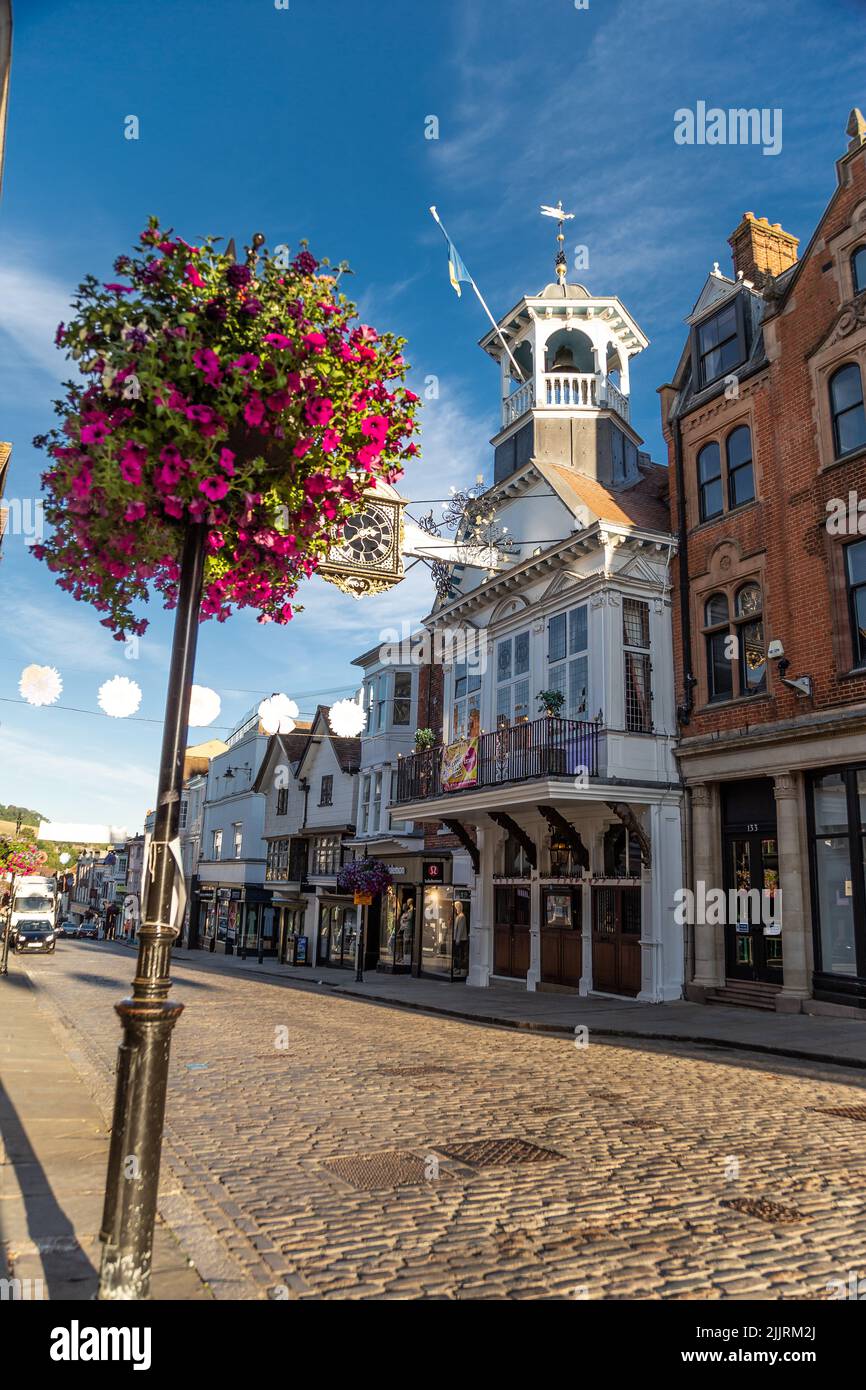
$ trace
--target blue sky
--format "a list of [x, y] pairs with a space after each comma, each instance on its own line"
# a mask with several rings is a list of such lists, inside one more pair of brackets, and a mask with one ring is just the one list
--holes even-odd
[[[728, 236], [747, 209], [807, 240], [831, 193], [849, 109], [866, 103], [865, 0], [695, 0], [594, 0], [582, 11], [570, 0], [294, 0], [282, 11], [269, 0], [17, 0], [0, 260], [0, 437], [15, 443], [7, 497], [33, 499], [42, 462], [29, 441], [51, 423], [51, 402], [66, 371], [51, 342], [71, 291], [86, 272], [104, 275], [154, 211], [189, 241], [209, 232], [245, 239], [261, 227], [271, 245], [307, 237], [315, 253], [349, 260], [363, 319], [406, 336], [415, 389], [431, 373], [440, 379], [439, 399], [424, 405], [421, 461], [402, 484], [410, 498], [433, 499], [491, 469], [490, 437], [497, 422], [498, 373], [476, 344], [487, 322], [471, 293], [458, 300], [448, 284], [443, 242], [426, 209], [434, 202], [495, 313], [551, 280], [554, 225], [538, 216], [538, 204], [559, 199], [575, 213], [566, 247], [588, 246], [589, 268], [575, 275], [595, 293], [619, 294], [652, 342], [632, 366], [632, 418], [655, 458], [664, 461], [655, 389], [672, 374], [682, 343], [683, 321], [715, 259], [730, 270]], [[90, 610], [59, 591], [17, 534], [6, 536], [0, 568], [0, 801], [30, 805], [54, 819], [109, 821], [136, 829], [153, 799], [170, 632], [169, 618], [155, 608], [137, 660], [127, 661]], [[306, 710], [352, 691], [356, 670], [349, 663], [389, 626], [415, 620], [430, 608], [430, 585], [421, 566], [388, 596], [359, 603], [317, 580], [302, 594], [305, 611], [286, 628], [259, 627], [250, 615], [201, 629], [196, 679], [221, 693], [225, 727], [271, 690], [285, 690]], [[702, 100], [711, 106], [782, 108], [783, 151], [766, 157], [758, 147], [678, 146], [673, 141], [674, 112]], [[57, 666], [65, 683], [61, 706], [97, 712], [97, 686], [114, 674], [132, 676], [144, 690], [137, 722], [18, 703], [18, 673], [30, 661]], [[139, 116], [140, 140], [124, 139], [124, 119]], [[425, 121], [438, 117], [439, 140], [425, 139]]]

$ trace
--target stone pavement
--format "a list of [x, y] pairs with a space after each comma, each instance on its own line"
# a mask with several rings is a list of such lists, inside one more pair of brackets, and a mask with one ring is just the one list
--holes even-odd
[[[0, 983], [0, 1277], [21, 1280], [23, 1297], [87, 1301], [96, 1293], [101, 1246], [99, 1239], [110, 1129], [78, 1070], [49, 1009], [13, 956], [6, 981]], [[169, 1230], [161, 1221], [156, 1232], [152, 1285], [153, 1298], [186, 1300], [212, 1297]]]
[[[862, 1177], [866, 1079], [855, 1069], [676, 1042], [595, 1038], [578, 1048], [571, 1038], [472, 1025], [456, 1018], [382, 1006], [326, 986], [296, 988], [266, 971], [213, 966], [195, 954], [174, 961], [174, 996], [186, 1005], [172, 1045], [161, 1211], [202, 1273], [225, 1260], [238, 1272], [235, 1282], [209, 1279], [217, 1298], [336, 1299], [354, 1298], [827, 1299], [854, 1274], [866, 1278], [866, 1189]], [[112, 1005], [127, 988], [133, 957], [112, 943], [61, 942], [56, 957], [16, 961], [48, 1015], [59, 1019], [107, 1095], [119, 1032]]]
[[198, 951], [176, 950], [175, 959], [197, 966], [238, 972], [248, 976], [261, 973], [310, 988], [320, 983], [343, 994], [396, 1006], [490, 1024], [574, 1037], [575, 1026], [585, 1025], [597, 1036], [689, 1041], [866, 1068], [866, 1010], [863, 1018], [781, 1013], [723, 1005], [703, 1005], [685, 1001], [657, 1004], [599, 996], [581, 997], [565, 993], [535, 992], [502, 984], [486, 989], [470, 988], [464, 984], [371, 972], [357, 985], [353, 971], [320, 966], [290, 967], [265, 959], [260, 966], [255, 955], [245, 959]]

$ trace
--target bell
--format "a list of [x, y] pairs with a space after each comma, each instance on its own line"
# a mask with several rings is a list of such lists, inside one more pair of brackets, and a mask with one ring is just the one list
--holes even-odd
[[551, 370], [555, 372], [575, 372], [576, 370], [572, 349], [563, 343], [557, 350]]

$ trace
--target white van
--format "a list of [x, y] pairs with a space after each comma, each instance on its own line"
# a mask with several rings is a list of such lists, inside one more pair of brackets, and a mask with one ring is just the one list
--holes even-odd
[[22, 879], [17, 886], [10, 919], [10, 926], [14, 929], [20, 919], [33, 919], [46, 920], [53, 928], [56, 912], [56, 899], [54, 879], [41, 876], [29, 876]]

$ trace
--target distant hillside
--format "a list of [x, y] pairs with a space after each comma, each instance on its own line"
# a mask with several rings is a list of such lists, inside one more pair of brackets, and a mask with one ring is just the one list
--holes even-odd
[[20, 821], [21, 825], [30, 825], [38, 827], [39, 823], [46, 818], [43, 814], [31, 809], [10, 804], [7, 805], [0, 803], [0, 822], [11, 822], [11, 827], [14, 832], [16, 823]]

